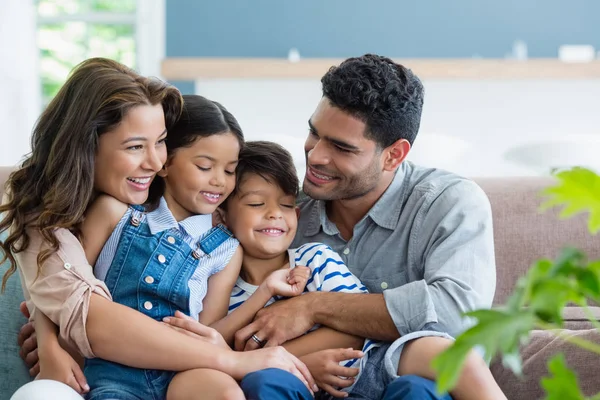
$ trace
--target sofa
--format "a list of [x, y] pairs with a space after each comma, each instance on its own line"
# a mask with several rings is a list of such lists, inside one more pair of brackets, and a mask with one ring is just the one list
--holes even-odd
[[[561, 248], [567, 245], [575, 246], [583, 250], [593, 259], [600, 259], [600, 248], [596, 239], [588, 234], [586, 227], [586, 218], [582, 215], [572, 219], [562, 221], [557, 218], [557, 209], [539, 214], [538, 209], [540, 202], [539, 191], [553, 183], [551, 178], [534, 177], [520, 178], [497, 178], [475, 179], [488, 195], [493, 211], [497, 275], [497, 286], [494, 304], [502, 304], [510, 294], [515, 283], [537, 258], [554, 258]], [[579, 377], [581, 386], [587, 395], [600, 392], [600, 380], [597, 376], [600, 366], [600, 357], [567, 344], [556, 338], [555, 334], [544, 331], [532, 331], [530, 342], [522, 347], [524, 377], [516, 377], [495, 360], [491, 366], [492, 373], [509, 399], [541, 399], [545, 396], [539, 384], [540, 378], [547, 375], [546, 362], [549, 357], [558, 352], [564, 352], [568, 365], [575, 369]], [[18, 306], [23, 297], [18, 276], [14, 275], [10, 278], [6, 292], [0, 298], [0, 400], [8, 399], [17, 388], [29, 380], [28, 372], [18, 355], [18, 347], [16, 343], [17, 332], [25, 321], [19, 312]], [[567, 307], [564, 314], [566, 327], [565, 334], [582, 337], [600, 343], [600, 333], [592, 328], [579, 307]], [[11, 168], [0, 167], [0, 184], [2, 188]], [[592, 312], [600, 319], [600, 307], [592, 307]], [[0, 275], [6, 271], [7, 264], [0, 266]]]

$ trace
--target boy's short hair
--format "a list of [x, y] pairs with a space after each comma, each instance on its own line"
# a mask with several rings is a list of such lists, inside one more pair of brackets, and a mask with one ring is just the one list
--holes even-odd
[[[299, 193], [299, 181], [293, 159], [292, 155], [283, 147], [276, 143], [268, 141], [247, 141], [240, 152], [238, 164], [236, 170], [236, 186], [230, 196], [235, 196], [240, 185], [248, 174], [257, 174], [267, 181], [280, 187], [285, 194], [297, 197]], [[221, 207], [226, 208], [227, 202], [226, 200]]]

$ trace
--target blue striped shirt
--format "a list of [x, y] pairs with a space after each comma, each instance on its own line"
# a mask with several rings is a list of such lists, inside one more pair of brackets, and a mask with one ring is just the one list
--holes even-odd
[[[199, 239], [212, 228], [212, 215], [193, 215], [177, 223], [164, 198], [161, 198], [158, 208], [151, 212], [143, 214], [141, 221], [147, 223], [152, 234], [154, 235], [167, 230], [174, 236], [181, 238], [185, 243], [194, 249]], [[202, 301], [206, 295], [208, 277], [222, 270], [229, 262], [239, 244], [236, 238], [230, 238], [220, 246], [218, 254], [221, 257], [203, 257], [188, 283], [190, 291], [190, 315], [196, 318], [202, 309]], [[94, 274], [99, 280], [104, 280], [116, 254], [125, 223], [130, 219], [133, 208], [129, 207], [113, 231], [103, 248], [94, 267]]]
[[[289, 249], [290, 269], [298, 265], [307, 266], [311, 271], [311, 275], [306, 285], [305, 292], [312, 292], [316, 291], [329, 292], [364, 293], [368, 293], [367, 288], [361, 283], [359, 279], [350, 272], [338, 254], [325, 244], [319, 243], [307, 243], [296, 249]], [[229, 313], [236, 309], [256, 291], [258, 286], [252, 285], [238, 278], [230, 298]], [[359, 368], [359, 376], [368, 359], [369, 351], [379, 346], [383, 343], [366, 338], [362, 350], [365, 354], [362, 359], [345, 360], [339, 363], [344, 367]], [[271, 298], [267, 304], [268, 306], [279, 299]], [[349, 392], [352, 386], [343, 390]], [[319, 327], [315, 325], [311, 331]]]

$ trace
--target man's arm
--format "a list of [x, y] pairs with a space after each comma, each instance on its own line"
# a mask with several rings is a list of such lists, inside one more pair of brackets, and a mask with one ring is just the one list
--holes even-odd
[[488, 199], [480, 188], [471, 181], [463, 180], [447, 188], [438, 195], [426, 200], [419, 210], [414, 224], [415, 234], [411, 264], [422, 269], [423, 278], [386, 291], [381, 294], [312, 293], [274, 304], [258, 312], [255, 321], [246, 328], [272, 340], [272, 344], [279, 344], [301, 335], [304, 329], [318, 323], [353, 335], [388, 341], [411, 332], [427, 329], [446, 332], [453, 336], [463, 330], [467, 322], [462, 316], [463, 312], [491, 306], [495, 288], [495, 266], [491, 210]]

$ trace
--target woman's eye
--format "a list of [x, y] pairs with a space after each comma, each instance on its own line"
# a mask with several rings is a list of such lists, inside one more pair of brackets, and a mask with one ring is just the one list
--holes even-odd
[[127, 147], [127, 150], [139, 150], [143, 148], [143, 146], [141, 145], [137, 145], [133, 146]]
[[199, 166], [197, 166], [198, 169], [202, 171], [210, 171], [210, 168], [206, 168]]

